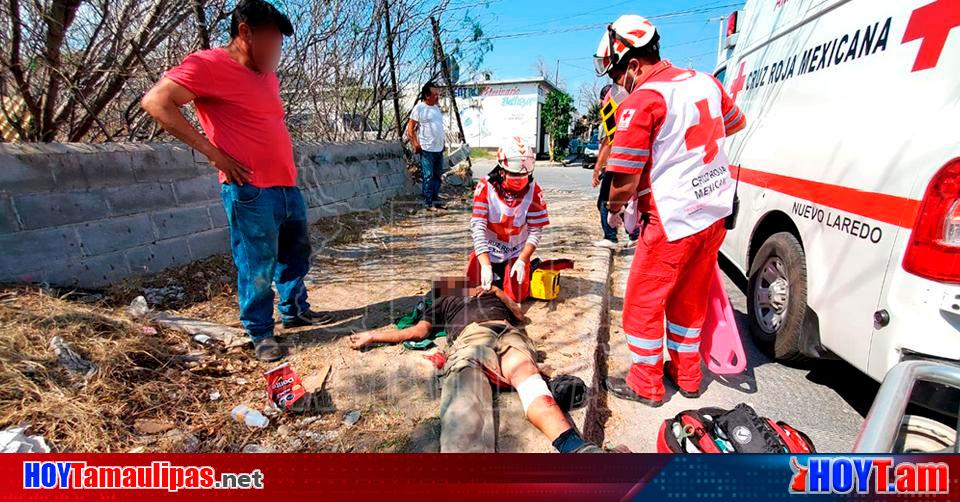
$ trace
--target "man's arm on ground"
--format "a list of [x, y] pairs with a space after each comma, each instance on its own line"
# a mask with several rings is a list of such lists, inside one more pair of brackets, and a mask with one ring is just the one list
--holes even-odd
[[148, 91], [141, 101], [141, 105], [167, 132], [204, 155], [213, 163], [216, 168], [224, 172], [229, 181], [242, 184], [249, 181], [249, 170], [222, 152], [188, 122], [180, 109], [184, 105], [194, 100], [196, 96], [188, 89], [167, 78], [162, 78], [155, 86]]
[[348, 345], [352, 348], [358, 350], [368, 345], [381, 343], [390, 344], [395, 344], [407, 341], [417, 341], [425, 339], [430, 333], [432, 325], [429, 321], [421, 320], [416, 325], [406, 328], [400, 330], [393, 328], [381, 331], [370, 331], [359, 333], [355, 333], [348, 338]]

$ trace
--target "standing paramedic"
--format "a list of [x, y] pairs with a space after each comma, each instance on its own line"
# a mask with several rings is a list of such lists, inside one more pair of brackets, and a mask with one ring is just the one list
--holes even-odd
[[[232, 14], [229, 44], [225, 47], [199, 51], [187, 56], [180, 65], [171, 69], [143, 98], [142, 106], [166, 131], [207, 157], [212, 165], [220, 171], [221, 195], [229, 224], [233, 257], [238, 271], [238, 292], [241, 322], [253, 342], [256, 357], [263, 361], [276, 361], [286, 356], [286, 349], [275, 340], [273, 314], [274, 294], [271, 286], [275, 282], [280, 296], [279, 309], [284, 327], [304, 326], [329, 320], [328, 315], [310, 311], [303, 279], [309, 269], [310, 243], [304, 200], [296, 185], [297, 177], [291, 139], [284, 122], [284, 111], [276, 74], [283, 38], [294, 34], [290, 19], [264, 0], [241, 0]], [[193, 101], [204, 136], [187, 121], [179, 108]]]
[[[621, 226], [624, 206], [636, 197], [641, 231], [628, 281], [622, 319], [633, 364], [625, 378], [608, 378], [605, 385], [614, 395], [656, 407], [662, 405], [664, 394], [664, 369], [685, 397], [700, 396], [700, 333], [706, 313], [709, 282], [715, 271], [718, 250], [725, 235], [724, 219], [731, 214], [735, 189], [724, 150], [724, 138], [744, 128], [746, 119], [714, 77], [688, 69], [677, 68], [659, 57], [659, 33], [647, 19], [634, 15], [624, 15], [606, 28], [594, 58], [599, 76], [606, 74], [631, 95], [618, 107], [617, 128], [606, 170], [613, 175], [608, 207], [612, 227]], [[664, 320], [670, 363], [663, 364]]]
[[439, 106], [439, 92], [434, 82], [428, 82], [422, 88], [419, 97], [420, 101], [413, 107], [407, 126], [406, 133], [412, 147], [420, 158], [423, 197], [426, 208], [431, 211], [436, 211], [443, 208], [439, 196], [441, 184], [441, 176], [443, 168], [444, 137], [443, 114]]

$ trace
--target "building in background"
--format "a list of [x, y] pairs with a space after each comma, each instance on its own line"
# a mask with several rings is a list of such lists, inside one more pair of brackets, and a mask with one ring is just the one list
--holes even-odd
[[[496, 148], [504, 138], [519, 136], [532, 145], [536, 145], [536, 152], [541, 155], [546, 153], [548, 141], [547, 134], [543, 125], [541, 109], [549, 92], [558, 88], [552, 82], [542, 77], [524, 79], [468, 82], [455, 85], [455, 93], [466, 140], [471, 148], [480, 148], [491, 149]], [[453, 134], [448, 137], [456, 137], [456, 120], [449, 120], [446, 125]]]

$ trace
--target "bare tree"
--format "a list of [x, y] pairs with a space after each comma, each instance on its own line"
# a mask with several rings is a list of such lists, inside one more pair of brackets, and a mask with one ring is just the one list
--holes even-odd
[[[169, 68], [179, 63], [191, 51], [227, 44], [229, 19], [234, 0], [0, 0], [0, 127], [1, 137], [23, 141], [89, 141], [150, 140], [168, 138], [136, 105], [144, 92]], [[392, 125], [404, 119], [381, 105], [409, 86], [413, 87], [438, 74], [432, 49], [429, 17], [446, 15], [450, 22], [444, 24], [444, 44], [454, 48], [457, 57], [469, 60], [489, 49], [477, 22], [467, 23], [470, 5], [451, 8], [451, 0], [316, 0], [273, 0], [291, 19], [296, 33], [285, 45], [278, 73], [292, 136], [299, 140], [337, 140], [392, 136]], [[397, 63], [399, 90], [389, 84], [385, 67], [386, 32], [381, 21], [384, 5], [389, 6], [392, 20], [391, 31]]]

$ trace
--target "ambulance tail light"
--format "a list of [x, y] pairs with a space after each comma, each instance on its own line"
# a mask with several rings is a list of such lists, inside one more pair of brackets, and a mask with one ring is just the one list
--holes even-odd
[[737, 24], [738, 18], [738, 11], [735, 11], [729, 15], [726, 25], [727, 27], [726, 33], [726, 37], [729, 37], [733, 35], [738, 32], [738, 28]]
[[960, 283], [960, 157], [952, 160], [937, 172], [929, 184], [919, 210], [902, 265], [906, 271], [928, 279], [953, 283]]

